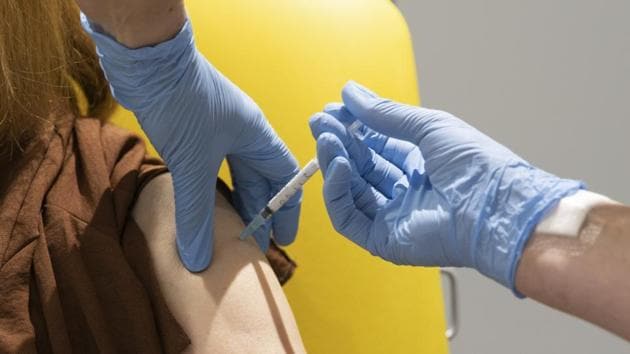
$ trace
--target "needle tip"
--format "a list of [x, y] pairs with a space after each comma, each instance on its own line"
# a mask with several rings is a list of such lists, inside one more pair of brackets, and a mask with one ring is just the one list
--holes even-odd
[[239, 237], [241, 239], [239, 240], [244, 240], [248, 238], [250, 236], [264, 224], [266, 220], [259, 214], [253, 219], [241, 233]]

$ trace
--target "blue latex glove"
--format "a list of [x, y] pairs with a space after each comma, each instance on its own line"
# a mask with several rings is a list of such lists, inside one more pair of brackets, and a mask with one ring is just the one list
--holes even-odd
[[[102, 34], [83, 15], [83, 25], [96, 43], [99, 57], [116, 99], [125, 107], [134, 112], [146, 134], [168, 166], [173, 178], [176, 209], [177, 244], [181, 260], [189, 271], [201, 271], [209, 265], [213, 248], [213, 217], [216, 178], [223, 159], [227, 156], [233, 180], [235, 205], [246, 224], [263, 208], [268, 200], [298, 172], [297, 162], [270, 125], [257, 105], [243, 92], [212, 66], [195, 48], [191, 27], [188, 21], [176, 37], [156, 46], [131, 50]], [[299, 193], [273, 216], [271, 223], [260, 229], [254, 235], [262, 251], [267, 251], [271, 227], [275, 240], [283, 246], [294, 241], [297, 229], [301, 197]]]
[[[318, 158], [325, 177], [324, 196], [329, 215], [336, 230], [375, 255], [397, 264], [429, 266], [461, 266], [474, 268], [513, 290], [516, 267], [525, 244], [536, 225], [560, 199], [576, 192], [584, 186], [580, 182], [562, 179], [535, 168], [512, 152], [454, 116], [445, 112], [404, 105], [384, 99], [352, 81], [343, 90], [343, 104], [332, 104], [311, 119], [311, 128], [318, 144]], [[344, 128], [357, 119], [364, 123], [363, 131], [355, 137]]]

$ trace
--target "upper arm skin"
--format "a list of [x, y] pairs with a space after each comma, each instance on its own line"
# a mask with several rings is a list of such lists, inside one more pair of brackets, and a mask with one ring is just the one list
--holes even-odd
[[242, 221], [229, 203], [217, 192], [215, 212], [214, 254], [211, 266], [204, 271], [196, 274], [188, 272], [179, 260], [175, 243], [175, 219], [174, 200], [171, 175], [163, 175], [154, 179], [143, 189], [132, 211], [133, 217], [145, 235], [157, 277], [169, 308], [193, 342], [188, 349], [188, 353], [202, 353], [251, 352], [262, 353], [305, 352], [301, 338], [291, 310], [280, 285], [265, 258], [251, 238], [245, 242], [239, 240], [238, 235], [243, 226]]

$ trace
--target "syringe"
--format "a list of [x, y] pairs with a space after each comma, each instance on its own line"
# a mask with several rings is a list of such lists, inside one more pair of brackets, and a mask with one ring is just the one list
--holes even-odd
[[[282, 188], [255, 217], [240, 234], [240, 239], [244, 240], [251, 235], [253, 235], [255, 231], [266, 223], [272, 216], [278, 210], [292, 197], [299, 191], [301, 190], [304, 185], [320, 168], [317, 158], [313, 158], [309, 163]], [[357, 120], [348, 127], [348, 130], [351, 134], [356, 135], [362, 124]]]

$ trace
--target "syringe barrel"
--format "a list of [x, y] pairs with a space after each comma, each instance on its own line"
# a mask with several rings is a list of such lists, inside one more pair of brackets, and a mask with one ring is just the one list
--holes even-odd
[[318, 159], [314, 158], [295, 176], [271, 199], [267, 205], [268, 208], [275, 212], [281, 208], [284, 204], [300, 190], [303, 186], [319, 169]]

